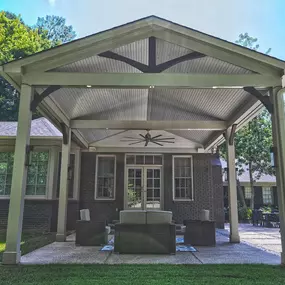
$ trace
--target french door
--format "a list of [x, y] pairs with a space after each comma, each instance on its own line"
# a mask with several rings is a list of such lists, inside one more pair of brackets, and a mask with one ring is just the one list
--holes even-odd
[[140, 209], [144, 210], [149, 209], [161, 209], [161, 166], [133, 166], [135, 167], [127, 166], [127, 209]]

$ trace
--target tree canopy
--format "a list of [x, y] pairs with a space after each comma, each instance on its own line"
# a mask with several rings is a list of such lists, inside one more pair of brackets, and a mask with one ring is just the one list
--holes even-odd
[[[251, 189], [251, 208], [254, 208], [254, 182], [259, 179], [262, 174], [273, 174], [273, 169], [271, 165], [270, 154], [270, 148], [272, 145], [272, 134], [271, 117], [268, 111], [265, 108], [262, 113], [261, 113], [237, 132], [235, 136], [236, 158], [236, 165], [238, 169], [238, 175], [241, 175], [245, 171], [244, 167], [246, 167], [249, 172]], [[254, 50], [258, 50], [259, 46], [257, 38], [251, 37], [246, 33], [239, 35], [239, 39], [235, 42], [241, 45]], [[224, 143], [220, 148], [222, 156], [226, 157], [226, 149]], [[267, 49], [268, 54], [272, 49]]]
[[36, 23], [35, 27], [38, 28], [40, 34], [45, 33], [46, 33], [46, 37], [51, 41], [52, 46], [55, 46], [61, 44], [66, 43], [72, 40], [76, 37], [76, 34], [72, 26], [68, 26], [66, 25], [66, 21], [63, 17], [57, 16], [52, 15], [52, 16], [48, 15], [45, 17], [38, 17], [37, 23]]
[[[10, 12], [0, 11], [0, 65], [13, 60], [26, 57], [27, 56], [46, 49], [58, 44], [67, 42], [75, 37], [75, 33], [73, 30], [72, 26], [65, 26], [65, 19], [57, 16], [47, 16], [44, 18], [39, 18], [36, 26], [30, 27], [24, 23], [22, 18]], [[17, 121], [18, 116], [19, 98], [19, 94], [7, 81], [0, 77], [0, 121]], [[38, 115], [34, 114], [34, 119]]]
[[[38, 33], [37, 29], [33, 29], [24, 24], [22, 19], [13, 14], [2, 11], [0, 14], [0, 64], [2, 64], [12, 60], [22, 58], [26, 56], [40, 51], [49, 48], [51, 45], [50, 41], [42, 35]], [[0, 77], [0, 120], [11, 121], [17, 120], [19, 100], [19, 94], [7, 81]]]

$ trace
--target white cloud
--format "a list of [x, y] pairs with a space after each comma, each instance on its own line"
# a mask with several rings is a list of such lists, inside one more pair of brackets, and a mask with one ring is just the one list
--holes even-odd
[[49, 4], [52, 6], [54, 6], [56, 1], [57, 0], [48, 0]]

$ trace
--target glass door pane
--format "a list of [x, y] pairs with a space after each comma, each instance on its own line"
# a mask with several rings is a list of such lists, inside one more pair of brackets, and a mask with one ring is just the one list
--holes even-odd
[[142, 209], [143, 207], [143, 197], [142, 193], [143, 185], [143, 173], [142, 168], [128, 168], [127, 170], [128, 178], [127, 193], [128, 201], [127, 201], [129, 210], [130, 209]]
[[160, 209], [161, 207], [161, 169], [159, 168], [147, 168], [145, 169], [146, 179], [146, 205], [146, 209]]

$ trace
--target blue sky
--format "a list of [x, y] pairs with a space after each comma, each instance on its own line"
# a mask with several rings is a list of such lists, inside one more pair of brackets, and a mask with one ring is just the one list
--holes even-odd
[[224, 39], [231, 41], [235, 41], [240, 33], [247, 32], [251, 35], [259, 39], [260, 47], [260, 51], [265, 52], [270, 46], [272, 49], [271, 55], [285, 60], [285, 19], [284, 15], [285, 7], [285, 0], [144, 0], [140, 1], [136, 0], [0, 0], [0, 10], [7, 10], [21, 15], [25, 22], [31, 25], [35, 23], [38, 16], [53, 15], [59, 15], [67, 18], [67, 23], [73, 25], [78, 37], [82, 37], [100, 31], [140, 18], [150, 15], [156, 15]]

